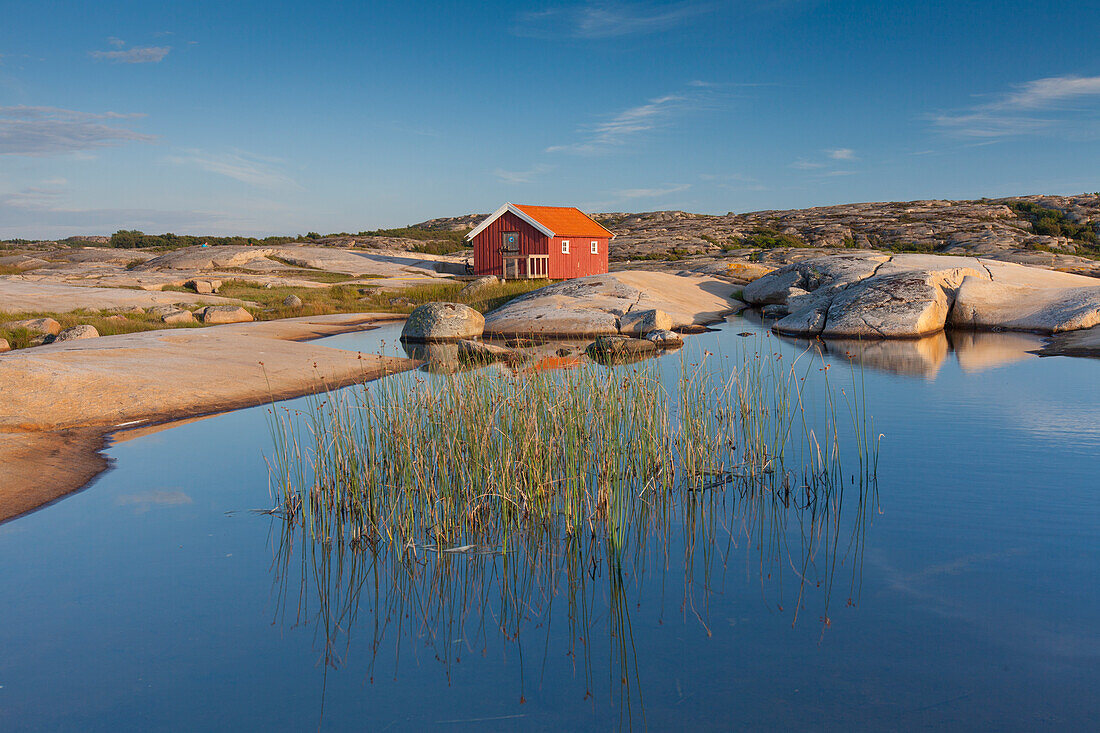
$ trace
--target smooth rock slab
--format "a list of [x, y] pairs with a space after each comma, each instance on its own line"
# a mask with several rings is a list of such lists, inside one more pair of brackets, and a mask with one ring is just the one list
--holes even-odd
[[688, 326], [713, 322], [726, 313], [745, 306], [732, 297], [737, 287], [728, 282], [706, 277], [676, 275], [660, 272], [626, 270], [563, 281], [537, 290], [515, 299], [486, 315], [485, 333], [502, 336], [583, 337], [619, 334], [621, 317], [631, 312], [657, 309], [669, 315], [672, 328], [681, 329]]
[[966, 278], [958, 290], [949, 322], [954, 327], [979, 329], [998, 328], [1045, 333], [1055, 333], [1089, 328], [1100, 324], [1100, 280], [1095, 286], [1081, 287], [1039, 287], [991, 282], [975, 278]]
[[408, 341], [424, 341], [469, 339], [481, 336], [485, 325], [485, 317], [479, 312], [463, 304], [442, 302], [423, 304], [415, 308], [406, 321], [400, 339]]
[[889, 256], [841, 256], [809, 258], [785, 267], [745, 287], [743, 295], [750, 302], [775, 311], [785, 306], [789, 313], [774, 324], [773, 329], [786, 335], [817, 336], [832, 338], [916, 338], [941, 330], [945, 325], [978, 329], [1028, 330], [1048, 333], [1087, 328], [1100, 322], [1100, 281], [1083, 276], [973, 258], [905, 254]]
[[[880, 278], [840, 292], [829, 305], [826, 319], [818, 331], [824, 337], [856, 337], [907, 338], [935, 333], [942, 330], [950, 307], [950, 302], [938, 278], [926, 273], [909, 273]], [[777, 330], [782, 331], [784, 324], [793, 314], [776, 323]]]
[[87, 324], [83, 324], [68, 328], [63, 330], [53, 339], [52, 343], [93, 338], [98, 338], [100, 334], [96, 328]]

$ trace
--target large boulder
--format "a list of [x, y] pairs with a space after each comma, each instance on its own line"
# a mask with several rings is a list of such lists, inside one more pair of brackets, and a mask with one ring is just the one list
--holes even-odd
[[11, 349], [9, 342], [5, 338], [0, 338], [0, 353], [4, 353], [10, 351]]
[[287, 308], [292, 308], [296, 309], [303, 307], [303, 302], [300, 297], [294, 294], [289, 294], [283, 301], [283, 306]]
[[414, 309], [406, 321], [400, 339], [407, 341], [421, 342], [430, 341], [444, 341], [475, 338], [482, 335], [485, 324], [485, 317], [479, 312], [463, 304], [443, 302], [423, 304]]
[[149, 307], [143, 311], [149, 315], [162, 318], [166, 315], [178, 312], [184, 309], [178, 304], [162, 304]]
[[249, 322], [254, 320], [252, 315], [242, 307], [229, 305], [231, 306], [208, 306], [196, 312], [200, 314], [201, 319], [204, 324], [227, 324]]
[[484, 276], [476, 279], [470, 282], [458, 292], [461, 297], [471, 297], [479, 294], [490, 288], [500, 284], [500, 280], [494, 276]]
[[195, 318], [191, 312], [183, 309], [180, 309], [168, 312], [161, 316], [162, 322], [168, 324], [195, 323]]
[[63, 330], [53, 339], [52, 343], [85, 339], [96, 338], [100, 335], [96, 328], [87, 324], [83, 324], [68, 328]]
[[194, 279], [189, 281], [184, 285], [191, 288], [198, 294], [212, 294], [217, 292], [221, 285], [220, 281]]
[[619, 330], [621, 334], [638, 337], [643, 337], [653, 331], [672, 329], [672, 321], [669, 315], [658, 309], [631, 310], [619, 318]]
[[44, 335], [55, 336], [60, 333], [61, 329], [60, 323], [53, 319], [48, 317], [42, 318], [28, 319], [5, 322], [0, 326], [8, 330], [25, 330], [29, 332]]

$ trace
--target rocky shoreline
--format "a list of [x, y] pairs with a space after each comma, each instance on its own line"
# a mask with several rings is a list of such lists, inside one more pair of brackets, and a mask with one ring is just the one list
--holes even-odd
[[419, 361], [351, 352], [302, 342], [316, 337], [367, 329], [395, 320], [391, 314], [353, 314], [216, 326], [200, 329], [154, 331], [68, 342], [12, 352], [0, 357], [0, 380], [6, 397], [0, 405], [0, 465], [5, 466], [5, 480], [0, 488], [0, 522], [21, 515], [80, 488], [107, 466], [100, 452], [110, 434], [129, 424], [146, 425], [232, 410], [344, 386], [416, 367]]
[[984, 259], [905, 254], [893, 255], [854, 253], [847, 255], [807, 259], [785, 266], [756, 280], [743, 288], [742, 299], [778, 320], [771, 327], [780, 334], [829, 338], [919, 338], [948, 328], [981, 330], [1014, 330], [1048, 334], [1084, 329], [1100, 324], [1100, 281], [1089, 277]]

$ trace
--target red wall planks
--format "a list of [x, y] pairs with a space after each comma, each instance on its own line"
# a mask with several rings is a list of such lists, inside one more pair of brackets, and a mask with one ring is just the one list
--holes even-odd
[[546, 237], [537, 229], [510, 212], [505, 212], [472, 240], [474, 248], [474, 272], [475, 276], [493, 275], [500, 276], [502, 267], [501, 245], [502, 247], [502, 233], [512, 231], [519, 234], [520, 254], [525, 256], [529, 254], [547, 254]]
[[[608, 238], [554, 237], [550, 244], [549, 278], [554, 279], [563, 279], [608, 273]], [[569, 255], [562, 252], [562, 240], [569, 241]], [[597, 242], [597, 254], [591, 254], [591, 242]]]

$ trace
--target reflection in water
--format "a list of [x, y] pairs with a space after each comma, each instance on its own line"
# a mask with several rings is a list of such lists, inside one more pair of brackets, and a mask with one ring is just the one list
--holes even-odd
[[1043, 345], [1042, 339], [1032, 334], [1000, 332], [942, 331], [933, 335], [917, 339], [847, 339], [835, 338], [814, 340], [783, 336], [776, 337], [803, 347], [812, 345], [821, 353], [844, 357], [869, 368], [896, 374], [935, 379], [949, 353], [954, 352], [961, 368], [968, 372], [977, 372], [1036, 357], [1032, 352]]
[[1033, 352], [1043, 346], [1044, 342], [1043, 338], [1034, 334], [1006, 332], [951, 331], [950, 336], [952, 347], [956, 353], [960, 367], [967, 372], [978, 372], [1024, 360], [1038, 358]]
[[[877, 440], [853, 375], [853, 394], [831, 390], [826, 367], [815, 359], [792, 363], [749, 347], [729, 374], [711, 373], [705, 362], [683, 364], [672, 401], [651, 369], [588, 367], [550, 375], [463, 374], [426, 380], [396, 374], [347, 398], [321, 397], [303, 412], [308, 431], [296, 430], [294, 415], [275, 415], [272, 466], [282, 521], [275, 573], [280, 620], [316, 628], [325, 669], [339, 667], [362, 655], [370, 678], [392, 659], [395, 676], [403, 655], [426, 649], [450, 683], [455, 665], [468, 655], [502, 654], [518, 660], [521, 694], [567, 653], [579, 695], [616, 709], [622, 727], [645, 723], [645, 679], [639, 670], [633, 631], [638, 608], [664, 618], [668, 588], [679, 588], [678, 612], [704, 634], [711, 635], [710, 597], [726, 583], [726, 570], [743, 565], [769, 607], [797, 622], [813, 606], [824, 634], [837, 581], [849, 605], [858, 600], [866, 534], [876, 506]], [[842, 455], [860, 468], [844, 471]]]
[[931, 336], [919, 339], [867, 340], [845, 339], [830, 339], [817, 341], [824, 352], [839, 356], [846, 356], [866, 367], [909, 376], [935, 377], [949, 352], [948, 339], [942, 331]]
[[[639, 673], [631, 612], [652, 605], [662, 618], [667, 604], [710, 637], [709, 598], [727, 582], [726, 570], [743, 565], [752, 575], [745, 580], [761, 587], [763, 603], [799, 622], [800, 610], [817, 606], [823, 634], [830, 623], [829, 608], [838, 579], [843, 602], [853, 606], [858, 601], [866, 535], [878, 502], [873, 486], [854, 486], [846, 498], [843, 486], [816, 496], [811, 492], [757, 493], [741, 488], [681, 491], [663, 501], [642, 501], [631, 527], [631, 540], [624, 550], [612, 536], [564, 532], [561, 525], [545, 533], [516, 535], [507, 550], [394, 544], [365, 536], [314, 541], [302, 525], [283, 521], [274, 573], [279, 602], [278, 619], [290, 624], [315, 626], [323, 665], [334, 670], [349, 662], [363, 666], [371, 683], [376, 673], [398, 674], [402, 654], [434, 659], [450, 684], [454, 667], [466, 656], [493, 653], [518, 660], [521, 690], [538, 683], [552, 655], [564, 653], [572, 660], [577, 693], [597, 706], [602, 699], [617, 709], [622, 727], [645, 723], [644, 680]], [[681, 587], [680, 599], [666, 598], [663, 589]], [[359, 649], [363, 659], [351, 659], [353, 649]]]

